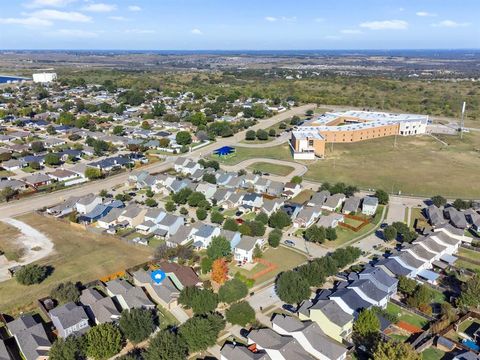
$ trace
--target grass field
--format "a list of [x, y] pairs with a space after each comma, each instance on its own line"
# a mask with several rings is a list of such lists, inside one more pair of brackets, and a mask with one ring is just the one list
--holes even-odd
[[223, 158], [213, 155], [212, 154], [211, 158], [218, 161], [222, 164], [230, 165], [234, 165], [248, 159], [261, 157], [264, 158], [276, 159], [285, 160], [292, 160], [292, 158], [289, 146], [286, 144], [282, 144], [282, 145], [270, 147], [262, 148], [256, 148], [236, 147], [236, 151], [235, 155], [231, 157]]
[[67, 224], [35, 214], [28, 214], [18, 218], [48, 236], [55, 244], [55, 253], [37, 263], [55, 267], [52, 275], [39, 285], [25, 286], [19, 284], [13, 279], [0, 283], [0, 308], [4, 313], [17, 314], [21, 311], [27, 311], [33, 309], [36, 299], [49, 294], [50, 290], [58, 283], [67, 281], [78, 282], [88, 282], [113, 273], [147, 261], [151, 254], [151, 250], [129, 245], [113, 237], [95, 234], [74, 228]]
[[20, 235], [20, 231], [11, 225], [0, 222], [0, 252], [3, 252], [6, 258], [11, 261], [18, 261], [21, 256], [22, 256], [24, 251], [23, 248], [15, 243], [15, 239]]
[[270, 173], [276, 175], [282, 176], [286, 176], [291, 173], [294, 169], [294, 168], [289, 166], [264, 162], [257, 162], [247, 167], [247, 169], [254, 171], [255, 170]]
[[479, 252], [472, 250], [467, 249], [460, 247], [458, 253], [460, 256], [473, 260], [479, 261], [480, 257], [480, 252]]
[[445, 354], [443, 351], [435, 348], [429, 347], [431, 348], [429, 348], [425, 350], [421, 353], [422, 357], [423, 360], [439, 360], [443, 358]]
[[291, 200], [292, 202], [300, 204], [304, 204], [305, 202], [309, 201], [315, 192], [312, 190], [308, 189], [304, 189], [296, 196]]
[[16, 173], [6, 170], [0, 170], [0, 178], [4, 177], [8, 177], [16, 175], [14, 174]]
[[479, 272], [480, 274], [480, 265], [475, 264], [471, 262], [460, 259], [459, 259], [455, 262], [455, 266], [459, 268], [462, 268], [467, 269], [474, 272]]
[[422, 328], [428, 324], [428, 320], [427, 320], [420, 316], [414, 313], [408, 311], [390, 302], [387, 305], [386, 311], [391, 314], [397, 316], [399, 321], [403, 321], [412, 325]]
[[309, 180], [335, 182], [341, 181], [350, 184], [354, 184], [362, 188], [380, 188], [389, 191], [428, 196], [439, 194], [450, 197], [476, 198], [480, 196], [480, 187], [475, 185], [478, 174], [478, 163], [480, 159], [480, 135], [471, 133], [465, 135], [463, 143], [457, 136], [443, 136], [442, 140], [450, 144], [447, 148], [436, 140], [428, 136], [414, 137], [397, 137], [397, 145], [394, 149], [394, 137], [389, 137], [350, 144], [333, 144], [333, 151], [330, 143], [326, 145], [326, 158], [309, 165], [309, 170], [304, 177]]
[[[274, 278], [281, 272], [291, 269], [307, 261], [306, 256], [282, 246], [277, 247], [279, 248], [268, 248], [263, 255], [263, 259], [278, 266], [276, 269], [263, 275], [256, 279], [255, 283], [258, 284]], [[230, 266], [230, 270], [232, 274], [239, 272], [249, 278], [260, 271], [266, 268], [266, 266], [262, 264], [258, 264], [250, 271], [234, 266]]]

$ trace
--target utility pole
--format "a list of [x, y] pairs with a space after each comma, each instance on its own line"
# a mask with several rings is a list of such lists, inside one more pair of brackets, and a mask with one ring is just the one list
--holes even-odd
[[466, 103], [465, 101], [463, 102], [461, 118], [460, 131], [460, 136], [462, 140], [463, 138], [464, 121], [464, 117], [466, 108]]

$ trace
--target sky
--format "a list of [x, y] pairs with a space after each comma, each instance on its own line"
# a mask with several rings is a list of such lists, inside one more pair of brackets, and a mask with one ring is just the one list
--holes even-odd
[[4, 0], [0, 0], [0, 49], [111, 49], [134, 50], [253, 50], [366, 49], [480, 49], [480, 0], [235, 0]]

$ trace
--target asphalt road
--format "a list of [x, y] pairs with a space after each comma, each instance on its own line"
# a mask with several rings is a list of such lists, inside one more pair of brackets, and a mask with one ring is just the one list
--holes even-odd
[[[104, 189], [110, 189], [117, 185], [125, 183], [130, 173], [126, 172], [105, 179], [89, 182], [79, 186], [51, 193], [33, 196], [0, 205], [0, 218], [14, 217], [41, 208], [54, 205], [66, 199], [71, 196], [81, 196], [90, 193], [96, 193]], [[246, 130], [227, 138], [221, 138], [217, 141], [184, 155], [190, 158], [200, 158], [206, 156], [216, 149], [223, 146], [233, 146], [245, 138]], [[276, 123], [290, 118], [295, 115], [303, 115], [307, 110], [316, 108], [316, 104], [307, 104], [284, 112], [262, 121], [247, 130], [255, 130], [268, 128]], [[159, 172], [167, 170], [172, 167], [175, 160], [173, 156], [164, 161], [146, 165], [142, 169], [152, 172]], [[263, 145], [271, 146], [267, 144], [262, 144]]]

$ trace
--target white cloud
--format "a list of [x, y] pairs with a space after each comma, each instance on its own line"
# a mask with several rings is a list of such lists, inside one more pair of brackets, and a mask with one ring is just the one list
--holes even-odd
[[128, 19], [122, 16], [109, 16], [108, 18], [112, 20], [119, 21], [127, 21]]
[[142, 10], [143, 9], [139, 6], [133, 5], [129, 6], [128, 5], [128, 10], [133, 12], [137, 12]]
[[157, 32], [155, 30], [145, 29], [128, 29], [124, 31], [126, 32], [124, 33], [131, 34], [153, 34]]
[[109, 12], [113, 11], [117, 9], [117, 6], [113, 4], [97, 3], [93, 3], [88, 5], [83, 8], [84, 11], [95, 12], [100, 12], [98, 13], [105, 12]]
[[23, 26], [34, 27], [41, 27], [54, 25], [51, 21], [34, 17], [27, 17], [25, 18], [0, 18], [0, 24], [25, 25]]
[[91, 17], [85, 15], [79, 12], [71, 11], [73, 12], [67, 12], [56, 10], [48, 9], [50, 10], [44, 9], [46, 10], [41, 10], [31, 13], [30, 16], [45, 20], [55, 20], [73, 22], [91, 22]]
[[297, 21], [297, 17], [296, 16], [288, 17], [284, 16], [278, 17], [268, 16], [264, 18], [266, 21], [271, 22], [281, 21], [288, 22], [295, 22]]
[[265, 19], [265, 20], [269, 22], [273, 22], [277, 21], [277, 18], [275, 17], [270, 16], [266, 16]]
[[420, 17], [433, 17], [437, 16], [437, 14], [428, 12], [426, 11], [420, 11], [415, 13], [417, 14], [416, 15]]
[[73, 38], [94, 38], [99, 37], [97, 33], [91, 31], [87, 31], [79, 29], [59, 29], [61, 30], [57, 30], [54, 32], [50, 32], [49, 35], [53, 36], [57, 36]]
[[355, 29], [344, 29], [340, 31], [343, 34], [361, 34], [362, 32], [361, 30]]
[[360, 27], [365, 28], [372, 30], [404, 30], [408, 28], [408, 22], [407, 22], [403, 20], [385, 20], [381, 21], [376, 21], [364, 22], [360, 24]]
[[53, 7], [64, 7], [71, 3], [75, 2], [77, 0], [34, 0], [30, 2], [23, 5], [26, 6], [24, 7], [31, 8]]
[[461, 23], [451, 20], [445, 20], [438, 23], [432, 24], [432, 26], [436, 27], [455, 28], [461, 27], [465, 27], [470, 25], [470, 23], [465, 22]]
[[195, 35], [203, 35], [203, 33], [200, 29], [196, 28], [195, 28], [191, 30], [191, 33]]

